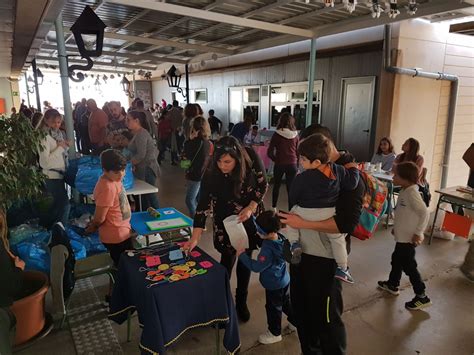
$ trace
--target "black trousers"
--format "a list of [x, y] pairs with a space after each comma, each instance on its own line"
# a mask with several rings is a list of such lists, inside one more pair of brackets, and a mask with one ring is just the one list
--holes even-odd
[[133, 249], [132, 248], [132, 242], [131, 238], [128, 239], [120, 243], [114, 244], [108, 243], [104, 243], [104, 246], [107, 248], [114, 263], [115, 267], [118, 267], [121, 254], [127, 250]]
[[337, 265], [334, 259], [325, 258], [306, 254], [302, 254], [302, 259], [299, 265], [290, 265], [291, 280], [290, 284], [291, 296], [291, 302], [296, 322], [301, 349], [304, 355], [314, 354], [335, 355], [344, 355], [346, 350], [346, 333], [344, 324], [341, 317], [343, 310], [342, 289], [340, 281], [334, 278]]
[[422, 295], [425, 291], [425, 285], [417, 269], [417, 264], [415, 258], [415, 246], [410, 243], [398, 243], [397, 241], [392, 257], [391, 263], [392, 267], [388, 281], [390, 285], [397, 287], [399, 286], [402, 274], [402, 270], [408, 276], [412, 285], [416, 295]]
[[297, 173], [297, 165], [274, 165], [274, 174], [273, 178], [274, 180], [274, 184], [272, 194], [272, 207], [276, 207], [278, 202], [280, 186], [282, 181], [283, 175], [285, 175], [287, 192], [289, 198], [289, 193], [291, 185]]
[[[237, 276], [236, 303], [243, 302], [241, 303], [246, 303], [248, 291], [248, 287], [250, 279], [251, 274], [251, 270], [246, 267], [239, 259], [237, 262], [236, 274]], [[221, 259], [220, 263], [226, 268], [230, 279], [233, 267], [237, 258], [234, 249], [225, 249], [221, 254]], [[250, 250], [245, 253], [251, 257], [252, 251]]]
[[289, 322], [294, 325], [295, 322], [290, 302], [289, 291], [289, 284], [285, 287], [280, 289], [272, 290], [266, 290], [266, 303], [265, 307], [266, 311], [268, 328], [271, 333], [276, 336], [281, 335], [281, 324], [282, 312], [286, 314]]

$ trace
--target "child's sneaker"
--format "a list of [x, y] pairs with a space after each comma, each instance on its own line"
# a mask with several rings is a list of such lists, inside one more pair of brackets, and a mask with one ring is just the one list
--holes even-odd
[[342, 281], [352, 284], [354, 283], [354, 281], [349, 271], [349, 267], [345, 270], [344, 270], [340, 267], [338, 267], [335, 274], [335, 278], [336, 278]]
[[418, 310], [431, 306], [432, 304], [431, 300], [426, 296], [424, 297], [415, 296], [410, 302], [405, 302], [405, 307], [410, 310]]
[[264, 344], [271, 344], [279, 342], [282, 340], [282, 336], [281, 335], [277, 336], [273, 335], [268, 329], [266, 332], [260, 335], [258, 339], [259, 343]]
[[295, 264], [293, 265], [299, 264], [301, 260], [302, 250], [301, 244], [298, 242], [294, 242], [291, 246], [291, 251], [292, 255], [291, 260], [291, 264]]
[[393, 295], [398, 295], [400, 294], [399, 289], [400, 288], [390, 285], [388, 281], [378, 281], [378, 288], [379, 288], [392, 294]]

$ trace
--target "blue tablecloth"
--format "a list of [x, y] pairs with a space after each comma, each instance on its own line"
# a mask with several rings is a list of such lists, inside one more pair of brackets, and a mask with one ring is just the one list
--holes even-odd
[[[139, 272], [140, 267], [145, 267], [145, 262], [139, 259], [138, 255], [130, 257], [125, 254], [120, 258], [118, 276], [113, 291], [110, 307], [109, 318], [120, 324], [126, 321], [128, 310], [137, 310], [139, 323], [143, 330], [139, 346], [142, 354], [156, 353], [163, 354], [168, 346], [172, 345], [183, 334], [189, 329], [201, 326], [209, 326], [216, 323], [225, 323], [224, 346], [230, 353], [236, 352], [240, 347], [240, 339], [237, 318], [230, 288], [229, 279], [225, 268], [201, 250], [196, 248], [202, 256], [191, 259], [197, 263], [207, 260], [213, 264], [206, 274], [171, 283], [166, 283], [147, 288], [151, 281], [145, 280], [146, 272]], [[162, 263], [169, 262], [166, 257], [161, 256]]]
[[155, 221], [163, 221], [169, 219], [182, 218], [189, 226], [193, 226], [193, 220], [187, 216], [180, 212], [174, 208], [170, 207], [162, 208], [156, 210], [162, 215], [158, 218], [153, 217], [147, 212], [136, 212], [132, 213], [130, 224], [131, 224], [133, 230], [139, 234], [144, 235], [161, 232], [163, 231], [156, 231], [150, 230], [146, 224], [146, 222]]

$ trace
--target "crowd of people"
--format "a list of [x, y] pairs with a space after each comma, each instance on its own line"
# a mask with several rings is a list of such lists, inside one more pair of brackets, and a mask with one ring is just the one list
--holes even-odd
[[[251, 271], [260, 272], [260, 280], [266, 292], [266, 309], [268, 328], [258, 339], [263, 345], [281, 341], [281, 313], [287, 314], [290, 331], [297, 330], [303, 354], [344, 354], [347, 346], [345, 326], [341, 317], [343, 310], [341, 281], [354, 282], [348, 266], [352, 233], [359, 222], [366, 195], [366, 185], [350, 152], [338, 150], [328, 128], [315, 123], [298, 133], [291, 113], [282, 113], [268, 147], [268, 156], [274, 163], [272, 209], [266, 210], [263, 201], [269, 186], [264, 165], [245, 136], [252, 135], [254, 121], [251, 115], [246, 115], [243, 122], [237, 123], [227, 136], [222, 134], [222, 123], [211, 109], [206, 119], [199, 104], [188, 104], [183, 110], [175, 100], [170, 106], [164, 102], [147, 111], [142, 100], [136, 98], [127, 111], [117, 102], [110, 102], [99, 109], [94, 99], [84, 99], [74, 106], [75, 142], [67, 139], [62, 128], [62, 117], [56, 109], [48, 108], [41, 117], [31, 115], [32, 125], [47, 132], [39, 156], [39, 164], [47, 177], [46, 186], [55, 201], [52, 213], [57, 221], [67, 222], [68, 198], [64, 182], [64, 173], [68, 160], [68, 147], [73, 143], [82, 154], [100, 155], [104, 173], [95, 187], [96, 212], [86, 232], [97, 231], [117, 266], [121, 254], [130, 247], [130, 207], [121, 182], [128, 161], [133, 165], [135, 177], [155, 186], [160, 175], [160, 165], [166, 161], [166, 153], [170, 152], [170, 164], [183, 167], [186, 183], [185, 201], [190, 216], [194, 219], [192, 237], [182, 248], [187, 254], [196, 247], [205, 230], [207, 217], [212, 216], [214, 248], [221, 254], [221, 263], [231, 276], [235, 263], [237, 280], [236, 307], [238, 318], [245, 323], [252, 317], [247, 305], [248, 289]], [[392, 257], [392, 268], [388, 280], [378, 282], [378, 288], [397, 296], [402, 271], [408, 275], [416, 296], [404, 305], [412, 311], [431, 305], [416, 265], [415, 248], [422, 243], [428, 217], [426, 201], [418, 191], [426, 176], [418, 140], [410, 138], [401, 146], [402, 153], [397, 156], [390, 137], [383, 137], [371, 162], [394, 174], [394, 183], [401, 188], [395, 213], [393, 232], [396, 244]], [[248, 248], [237, 248], [232, 245], [223, 220], [236, 214], [248, 234]], [[289, 212], [277, 211], [279, 192], [284, 175], [286, 183]], [[143, 207], [160, 207], [157, 194], [145, 195]], [[257, 248], [260, 252], [255, 260], [252, 255]]]

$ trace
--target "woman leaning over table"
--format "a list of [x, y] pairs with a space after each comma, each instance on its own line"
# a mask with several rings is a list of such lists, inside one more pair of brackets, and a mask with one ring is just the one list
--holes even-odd
[[[252, 216], [257, 215], [263, 211], [263, 199], [268, 187], [264, 172], [263, 164], [252, 148], [243, 148], [235, 137], [222, 137], [216, 144], [213, 160], [201, 183], [200, 198], [194, 218], [194, 227], [191, 240], [184, 245], [185, 252], [191, 251], [198, 243], [206, 224], [207, 215], [213, 215], [214, 243], [215, 248], [221, 253], [221, 263], [227, 270], [230, 277], [236, 258], [236, 251], [231, 244], [223, 223], [224, 218], [233, 215], [238, 215], [240, 221], [242, 221], [249, 239], [249, 249], [245, 252], [250, 256], [260, 242]], [[237, 271], [236, 308], [239, 318], [245, 322], [249, 320], [250, 314], [247, 305], [248, 286], [251, 272], [241, 262], [237, 260]]]
[[[127, 115], [127, 125], [133, 135], [128, 147], [131, 153], [131, 159], [134, 169], [134, 176], [138, 179], [143, 180], [149, 184], [157, 187], [157, 178], [159, 174], [159, 166], [157, 161], [158, 153], [154, 140], [151, 136], [147, 129], [148, 125], [145, 113], [137, 111], [130, 111]], [[156, 193], [144, 194], [143, 199], [142, 210], [146, 210], [148, 207], [159, 208], [159, 201]]]

